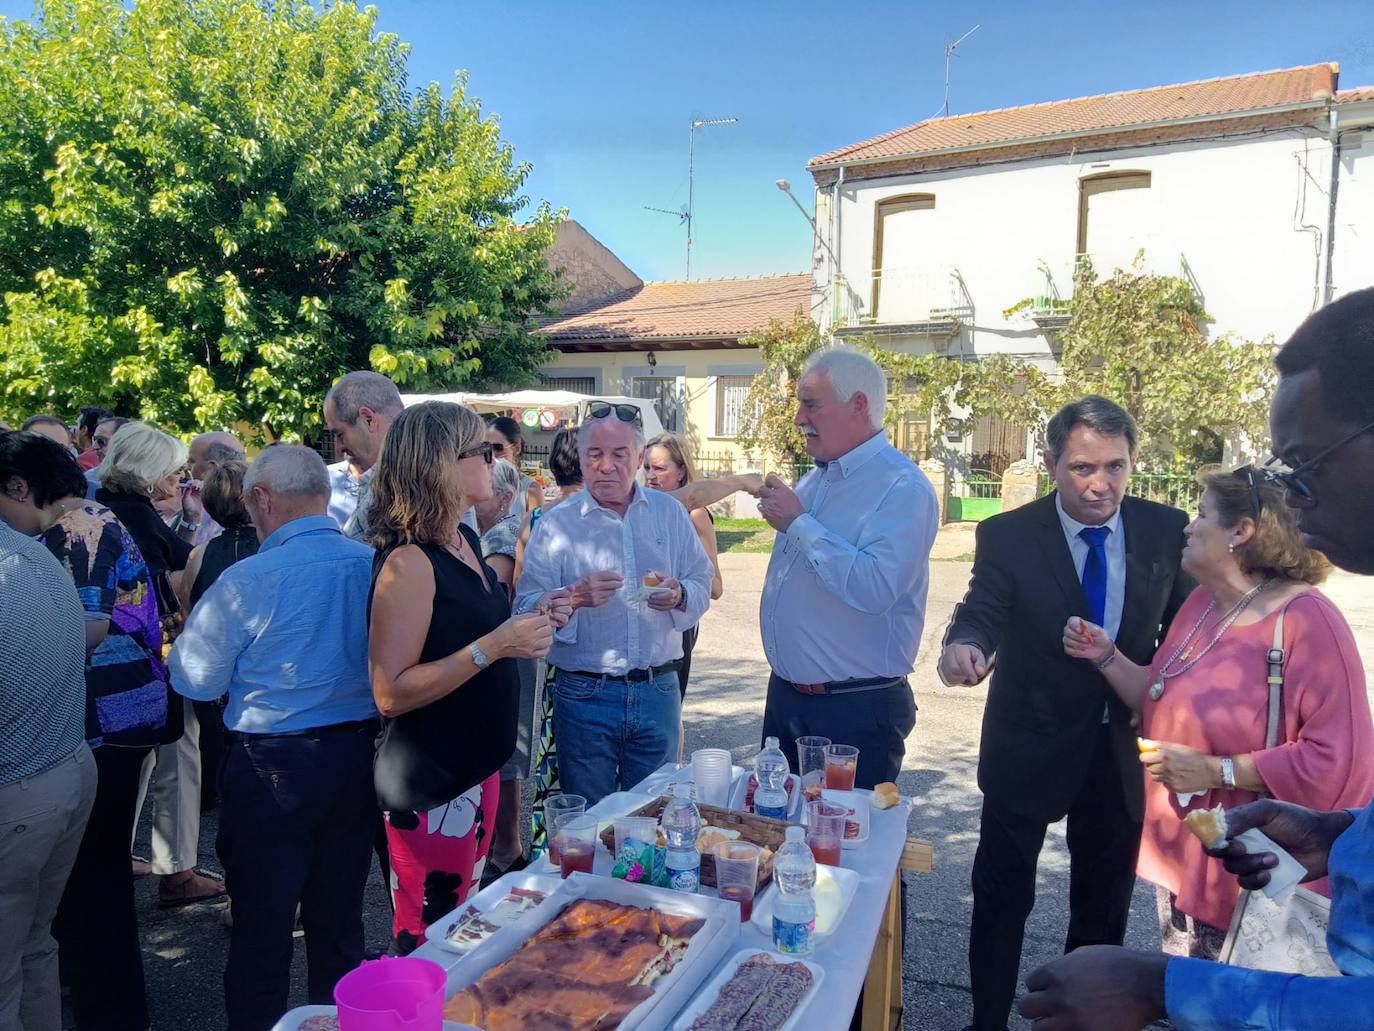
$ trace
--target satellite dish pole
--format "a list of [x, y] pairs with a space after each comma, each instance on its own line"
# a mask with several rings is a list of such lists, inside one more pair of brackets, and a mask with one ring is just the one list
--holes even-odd
[[690, 280], [691, 253], [693, 240], [694, 200], [694, 139], [696, 130], [708, 126], [737, 124], [738, 118], [730, 117], [728, 118], [702, 119], [691, 119], [689, 125], [689, 196], [684, 219], [687, 229], [686, 279]]
[[948, 43], [944, 46], [945, 58], [944, 102], [940, 112], [940, 117], [946, 117], [949, 112], [949, 97], [951, 62], [957, 48], [962, 43], [981, 27], [979, 23], [954, 42]]

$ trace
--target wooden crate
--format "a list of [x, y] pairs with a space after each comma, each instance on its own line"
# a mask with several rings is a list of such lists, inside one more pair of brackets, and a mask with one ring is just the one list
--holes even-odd
[[[769, 854], [761, 854], [756, 891], [761, 892], [771, 879], [773, 859], [785, 840], [786, 831], [790, 824], [785, 821], [698, 803], [697, 807], [704, 823], [722, 829], [731, 829], [740, 831], [740, 839], [769, 849]], [[631, 817], [649, 816], [658, 819], [670, 800], [670, 796], [663, 796], [625, 815]], [[713, 888], [716, 884], [713, 855], [707, 852], [701, 856], [700, 883]], [[614, 824], [613, 820], [611, 825], [601, 832], [600, 838], [610, 854], [615, 856]]]

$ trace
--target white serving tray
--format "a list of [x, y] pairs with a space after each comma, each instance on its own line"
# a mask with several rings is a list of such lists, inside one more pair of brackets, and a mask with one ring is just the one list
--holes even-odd
[[[789, 775], [788, 805], [786, 810], [788, 822], [804, 823], [804, 804], [800, 777], [794, 773]], [[735, 779], [730, 796], [729, 809], [736, 811], [745, 812], [745, 802], [751, 770], [745, 768], [740, 776]]]
[[[336, 1006], [308, 1005], [288, 1011], [274, 1026], [272, 1031], [297, 1031], [306, 1019], [316, 1016], [334, 1016], [337, 1012]], [[469, 1025], [443, 1021], [442, 1025], [443, 1031], [481, 1031]]]
[[794, 1031], [801, 1026], [800, 1021], [806, 1014], [824, 977], [824, 969], [811, 961], [758, 948], [749, 948], [738, 952], [728, 958], [718, 973], [693, 999], [682, 1012], [673, 1026], [674, 1031], [687, 1031], [695, 1020], [707, 1011], [716, 1000], [721, 990], [729, 981], [742, 964], [756, 955], [768, 955], [780, 963], [801, 963], [811, 972], [813, 979], [810, 987], [779, 1031]]
[[855, 838], [842, 837], [842, 849], [854, 849], [867, 842], [870, 834], [871, 814], [872, 810], [871, 791], [863, 789], [849, 790], [823, 789], [822, 798], [853, 810], [860, 829], [859, 836]]
[[514, 889], [536, 890], [551, 894], [561, 886], [561, 879], [556, 875], [541, 874], [527, 869], [506, 874], [428, 927], [425, 932], [427, 940], [439, 946], [461, 961], [465, 961], [478, 951], [489, 947], [498, 937], [517, 931], [521, 920], [503, 928], [477, 946], [460, 951], [448, 940], [448, 933], [459, 917], [471, 906], [484, 913], [491, 911]]
[[[842, 921], [855, 894], [861, 878], [858, 872], [846, 868], [817, 864], [817, 877], [813, 892], [816, 908], [815, 938], [827, 937]], [[774, 902], [778, 893], [775, 879], [755, 901], [751, 921], [772, 942], [772, 922]]]
[[655, 982], [653, 995], [631, 1011], [618, 1027], [624, 1031], [640, 1027], [661, 1028], [668, 1026], [670, 1016], [683, 1007], [720, 961], [737, 946], [740, 930], [737, 904], [698, 894], [687, 894], [604, 877], [577, 873], [570, 876], [552, 896], [526, 916], [531, 919], [520, 938], [506, 937], [499, 944], [494, 941], [473, 955], [471, 962], [463, 962], [449, 971], [446, 999], [479, 979], [487, 971], [514, 955], [525, 941], [562, 911], [565, 905], [581, 899], [601, 899], [625, 905], [657, 908], [672, 915], [704, 918], [705, 924], [692, 938], [682, 961], [669, 973]]

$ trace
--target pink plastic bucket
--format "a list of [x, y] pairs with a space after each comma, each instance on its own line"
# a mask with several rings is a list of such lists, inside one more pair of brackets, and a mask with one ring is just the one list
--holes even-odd
[[403, 958], [385, 958], [363, 964], [340, 979], [333, 992], [338, 1011], [340, 1031], [441, 1031], [446, 976], [444, 969], [431, 961], [407, 957]]

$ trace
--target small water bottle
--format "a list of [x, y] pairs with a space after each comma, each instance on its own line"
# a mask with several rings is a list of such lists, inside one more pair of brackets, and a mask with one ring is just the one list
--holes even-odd
[[790, 770], [788, 762], [781, 750], [777, 737], [768, 737], [755, 761], [755, 774], [758, 784], [754, 797], [754, 811], [756, 815], [786, 820], [788, 800], [786, 790], [786, 783]]
[[795, 955], [807, 955], [813, 952], [816, 909], [812, 892], [816, 878], [816, 864], [810, 848], [806, 843], [804, 828], [792, 826], [787, 829], [785, 842], [776, 855], [773, 866], [773, 876], [778, 888], [773, 910], [773, 945], [778, 952]]
[[697, 846], [702, 824], [700, 813], [691, 798], [691, 785], [681, 783], [674, 786], [674, 796], [665, 807], [660, 818], [660, 824], [666, 839], [665, 872], [666, 886], [672, 889], [695, 894], [699, 888], [701, 856]]

